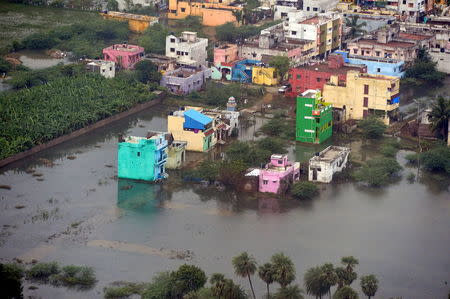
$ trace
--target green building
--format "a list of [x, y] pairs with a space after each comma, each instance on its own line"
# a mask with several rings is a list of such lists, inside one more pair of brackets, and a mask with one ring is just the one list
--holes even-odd
[[332, 105], [323, 101], [320, 91], [316, 90], [308, 90], [297, 97], [296, 118], [296, 140], [302, 142], [320, 144], [332, 136]]

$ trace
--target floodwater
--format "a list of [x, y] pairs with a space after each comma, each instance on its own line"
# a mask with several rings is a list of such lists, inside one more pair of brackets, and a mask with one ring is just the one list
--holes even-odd
[[42, 69], [55, 66], [61, 63], [64, 64], [68, 64], [72, 63], [69, 56], [60, 59], [58, 58], [54, 58], [45, 53], [45, 51], [27, 50], [17, 52], [18, 56], [19, 54], [19, 59], [22, 61], [23, 65], [33, 70]]
[[[234, 276], [231, 261], [232, 257], [244, 250], [254, 255], [259, 264], [266, 262], [273, 253], [282, 251], [293, 259], [298, 273], [296, 283], [302, 284], [303, 275], [307, 268], [327, 262], [337, 263], [342, 256], [353, 255], [359, 258], [361, 264], [356, 268], [359, 274], [375, 273], [381, 282], [377, 298], [400, 296], [404, 298], [446, 298], [450, 287], [443, 282], [450, 281], [450, 193], [448, 180], [429, 182], [424, 180], [410, 185], [404, 177], [381, 190], [365, 189], [353, 183], [324, 185], [318, 198], [307, 202], [283, 201], [272, 198], [257, 199], [231, 191], [221, 192], [183, 183], [177, 170], [170, 172], [171, 178], [162, 185], [149, 184], [117, 179], [117, 138], [119, 134], [144, 135], [148, 129], [166, 131], [166, 107], [159, 105], [108, 127], [60, 145], [4, 169], [0, 176], [0, 185], [10, 185], [12, 190], [0, 189], [0, 257], [4, 260], [19, 258], [26, 262], [36, 259], [42, 261], [57, 261], [63, 264], [82, 264], [94, 267], [99, 281], [94, 289], [86, 291], [40, 285], [36, 291], [25, 288], [25, 294], [58, 298], [101, 298], [103, 288], [113, 281], [148, 281], [159, 271], [172, 270], [184, 263], [192, 263], [201, 267], [208, 273], [221, 272], [238, 281], [247, 289], [249, 283]], [[349, 142], [356, 160], [365, 160], [376, 153], [376, 143]], [[304, 161], [325, 146], [306, 146], [298, 144], [290, 149], [290, 157]], [[257, 117], [256, 125], [241, 131], [242, 139], [249, 139], [265, 120]], [[265, 285], [255, 276], [254, 283], [260, 299], [265, 291]], [[188, 154], [188, 160], [192, 161], [209, 154]], [[401, 151], [397, 156], [403, 165], [405, 152]], [[417, 171], [406, 166], [404, 174]], [[359, 282], [352, 285], [360, 292]]]

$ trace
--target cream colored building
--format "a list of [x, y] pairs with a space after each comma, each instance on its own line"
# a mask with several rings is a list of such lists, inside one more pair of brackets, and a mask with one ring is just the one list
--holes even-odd
[[400, 94], [400, 79], [395, 77], [363, 74], [355, 71], [348, 71], [347, 76], [346, 83], [338, 81], [338, 76], [332, 76], [327, 84], [324, 85], [323, 96], [324, 100], [332, 104], [334, 108], [341, 109], [346, 121], [347, 119], [362, 119], [367, 116], [375, 114], [383, 117], [385, 123], [388, 125], [394, 112], [399, 108]]

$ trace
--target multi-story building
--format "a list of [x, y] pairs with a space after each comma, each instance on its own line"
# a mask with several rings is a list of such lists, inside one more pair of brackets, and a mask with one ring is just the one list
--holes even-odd
[[280, 79], [275, 68], [274, 67], [258, 66], [254, 66], [252, 72], [252, 83], [254, 84], [270, 86], [276, 85], [279, 83]]
[[402, 78], [404, 74], [404, 61], [386, 58], [382, 58], [368, 57], [356, 55], [351, 55], [346, 51], [336, 51], [333, 53], [343, 55], [345, 63], [354, 64], [365, 65], [367, 68], [367, 73], [371, 75], [382, 75], [396, 77]]
[[259, 178], [259, 192], [280, 193], [284, 193], [289, 187], [294, 182], [299, 180], [300, 174], [300, 162], [295, 162], [293, 163], [289, 161], [287, 155], [273, 154], [269, 163], [260, 171]]
[[237, 60], [238, 58], [238, 46], [235, 44], [224, 44], [214, 47], [214, 65], [216, 65], [220, 63], [230, 63]]
[[261, 61], [257, 60], [245, 59], [237, 62], [233, 64], [232, 69], [232, 75], [231, 80], [233, 81], [237, 81], [243, 83], [252, 83], [253, 73], [253, 68], [256, 66], [261, 65]]
[[167, 149], [168, 143], [163, 132], [162, 133], [148, 134], [147, 137], [139, 137], [131, 136], [119, 139], [118, 152], [118, 177], [120, 178], [141, 180], [148, 181], [154, 181], [166, 178], [165, 167], [167, 159]]
[[338, 0], [277, 0], [274, 6], [275, 13], [273, 18], [276, 20], [281, 19], [286, 20], [290, 20], [294, 16], [301, 17], [305, 17], [312, 16], [319, 13], [325, 13], [335, 9], [340, 1]]
[[143, 57], [145, 53], [144, 48], [136, 45], [122, 44], [116, 44], [103, 49], [104, 60], [111, 61], [115, 62], [116, 66], [123, 69], [132, 69], [136, 63], [140, 61]]
[[435, 37], [430, 35], [423, 35], [400, 32], [398, 27], [391, 27], [388, 29], [380, 30], [371, 38], [360, 38], [350, 42], [346, 45], [350, 55], [357, 55], [366, 57], [385, 58], [394, 59], [406, 62], [410, 62], [415, 59], [419, 48], [424, 48], [429, 49], [435, 41]]
[[325, 13], [334, 10], [339, 2], [339, 0], [303, 0], [302, 2], [302, 6], [300, 9], [304, 12], [305, 16], [309, 15], [313, 15], [317, 13]]
[[342, 26], [342, 18], [339, 13], [330, 12], [328, 13], [321, 13], [312, 17], [308, 17], [292, 20], [283, 23], [286, 37], [295, 40], [305, 40], [314, 42], [316, 46], [316, 51], [315, 56], [328, 56], [333, 50], [337, 49], [341, 46]]
[[268, 61], [273, 56], [287, 56], [293, 62], [298, 62], [305, 61], [312, 57], [316, 52], [316, 41], [301, 39], [286, 38], [284, 29], [282, 24], [278, 24], [261, 31], [259, 36], [247, 39], [241, 46], [239, 52], [241, 57], [246, 59]]
[[324, 102], [320, 90], [308, 90], [297, 97], [296, 114], [296, 140], [302, 142], [320, 144], [332, 136], [333, 109], [331, 104]]
[[165, 72], [161, 78], [160, 85], [167, 88], [171, 92], [177, 94], [184, 95], [202, 89], [207, 79], [211, 79], [211, 69], [208, 68], [202, 65], [197, 67], [187, 66], [180, 67], [174, 70]]
[[347, 78], [345, 83], [339, 81], [337, 76], [332, 76], [329, 83], [324, 85], [323, 96], [326, 102], [331, 103], [335, 109], [341, 109], [344, 120], [355, 119], [362, 119], [370, 115], [374, 115], [382, 117], [384, 121], [388, 124], [394, 116], [399, 106], [400, 98], [399, 88], [400, 82], [399, 78], [384, 76], [377, 76], [359, 73], [354, 71], [347, 72]]
[[208, 38], [199, 38], [196, 32], [183, 31], [180, 38], [174, 35], [170, 35], [166, 37], [166, 56], [175, 58], [181, 63], [187, 65], [202, 65], [207, 66], [207, 54]]
[[344, 63], [344, 58], [341, 56], [333, 54], [328, 57], [328, 62], [322, 62], [309, 65], [309, 64], [289, 69], [289, 79], [290, 89], [285, 96], [294, 97], [308, 90], [323, 90], [323, 87], [329, 80], [332, 75], [338, 76], [340, 82], [345, 82], [348, 71], [353, 70], [364, 73], [367, 72], [367, 68], [363, 65], [349, 64]]
[[112, 61], [99, 60], [95, 60], [86, 64], [86, 69], [90, 72], [97, 73], [105, 77], [106, 78], [114, 78], [115, 76], [115, 63]]
[[[398, 3], [398, 11], [401, 15], [403, 17], [402, 20], [412, 22], [418, 22], [422, 20], [425, 15], [427, 9], [426, 4], [424, 0], [402, 0], [392, 1], [392, 4]], [[395, 6], [397, 5], [392, 5]]]
[[173, 0], [172, 0], [169, 0], [168, 19], [183, 19], [189, 16], [198, 16], [202, 18], [202, 24], [206, 26], [217, 26], [222, 25], [228, 22], [236, 22], [236, 18], [234, 12], [242, 10], [242, 6], [234, 5], [232, 0], [210, 0], [202, 2], [202, 1]]

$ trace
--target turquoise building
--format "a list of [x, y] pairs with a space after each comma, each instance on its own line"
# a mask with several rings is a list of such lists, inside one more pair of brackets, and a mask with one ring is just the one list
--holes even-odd
[[344, 62], [350, 64], [364, 64], [367, 68], [367, 73], [371, 75], [380, 75], [396, 77], [401, 78], [404, 74], [404, 61], [396, 60], [387, 58], [375, 57], [367, 57], [363, 56], [349, 55], [349, 51], [335, 51], [334, 54], [338, 54], [344, 57]]
[[165, 167], [167, 160], [167, 152], [168, 142], [165, 137], [165, 133], [149, 133], [147, 137], [140, 137], [130, 136], [119, 141], [118, 150], [118, 178], [148, 181], [154, 181], [166, 178]]

